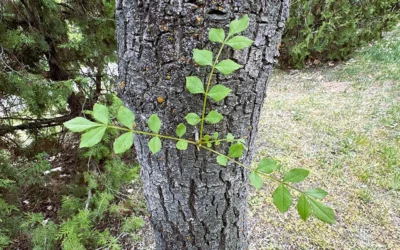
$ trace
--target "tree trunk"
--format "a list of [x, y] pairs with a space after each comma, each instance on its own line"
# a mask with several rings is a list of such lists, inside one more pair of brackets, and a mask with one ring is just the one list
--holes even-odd
[[[231, 58], [245, 66], [230, 76], [214, 74], [213, 85], [217, 82], [225, 85], [233, 90], [223, 102], [215, 103], [208, 102], [207, 112], [213, 109], [224, 115], [223, 121], [216, 125], [205, 125], [205, 132], [211, 134], [217, 130], [222, 137], [231, 132], [236, 137], [246, 137], [249, 150], [240, 160], [249, 165], [256, 134], [259, 117], [265, 96], [267, 83], [277, 56], [277, 50], [288, 13], [288, 0], [141, 0], [117, 0], [117, 29], [120, 81], [117, 85], [120, 95], [127, 106], [135, 112], [138, 129], [147, 130], [147, 120], [151, 114], [158, 114], [163, 122], [162, 134], [175, 135], [175, 127], [184, 120], [184, 116], [191, 111], [201, 115], [203, 95], [190, 95], [185, 88], [185, 76], [195, 75], [205, 80], [210, 69], [205, 67], [196, 67], [192, 59], [193, 48], [214, 50], [214, 56], [219, 45], [208, 43], [208, 32], [210, 27], [223, 27], [226, 31], [230, 21], [245, 14], [249, 14], [250, 26], [243, 34], [255, 41], [251, 48], [234, 52], [228, 48], [224, 49], [221, 60]], [[149, 137], [136, 135], [135, 141], [147, 205], [149, 211], [158, 249], [248, 249], [246, 216], [247, 202], [247, 170], [230, 163], [225, 169], [216, 163], [216, 155], [206, 151], [199, 151], [191, 144], [186, 152], [175, 149], [175, 142], [163, 140], [163, 149], [153, 156], [147, 145]], [[187, 137], [194, 138], [194, 127], [188, 126]], [[216, 150], [227, 153], [228, 145], [219, 145]]]

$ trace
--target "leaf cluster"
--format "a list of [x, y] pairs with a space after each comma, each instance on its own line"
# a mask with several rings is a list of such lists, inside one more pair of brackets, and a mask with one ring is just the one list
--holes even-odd
[[[232, 90], [228, 87], [221, 84], [216, 84], [212, 86], [211, 81], [215, 70], [224, 75], [228, 75], [243, 67], [230, 59], [218, 61], [225, 45], [229, 46], [233, 49], [242, 49], [250, 47], [254, 42], [243, 36], [236, 35], [248, 28], [248, 16], [246, 15], [241, 18], [230, 22], [228, 35], [223, 29], [210, 28], [209, 33], [209, 40], [220, 44], [219, 52], [214, 56], [213, 51], [196, 49], [193, 52], [193, 58], [199, 66], [211, 67], [208, 79], [204, 82], [197, 76], [186, 76], [186, 88], [192, 95], [200, 94], [204, 96], [202, 114], [191, 112], [185, 116], [186, 123], [191, 126], [200, 125], [199, 139], [193, 140], [183, 138], [187, 131], [186, 124], [180, 123], [176, 128], [177, 137], [160, 134], [162, 127], [162, 122], [157, 114], [151, 114], [147, 121], [149, 132], [134, 129], [135, 116], [130, 110], [122, 106], [119, 109], [116, 118], [120, 126], [115, 126], [110, 118], [108, 107], [95, 103], [92, 114], [94, 121], [79, 117], [65, 123], [66, 128], [74, 132], [83, 132], [80, 147], [92, 147], [101, 141], [106, 131], [112, 129], [124, 131], [114, 142], [114, 152], [118, 154], [127, 151], [133, 144], [135, 134], [145, 135], [151, 138], [148, 142], [149, 149], [154, 155], [162, 149], [161, 139], [175, 140], [177, 150], [187, 150], [189, 143], [200, 149], [207, 150], [216, 154], [216, 162], [222, 166], [228, 166], [230, 161], [252, 171], [249, 175], [250, 182], [257, 190], [262, 187], [264, 178], [277, 182], [278, 186], [273, 193], [273, 202], [281, 213], [287, 212], [293, 201], [290, 189], [300, 194], [297, 205], [297, 210], [301, 218], [305, 221], [312, 213], [319, 219], [328, 223], [333, 223], [335, 219], [333, 210], [317, 200], [323, 199], [327, 193], [321, 189], [311, 189], [304, 192], [292, 185], [301, 182], [308, 176], [309, 171], [301, 168], [291, 170], [284, 174], [282, 181], [272, 175], [278, 168], [277, 162], [271, 159], [263, 159], [254, 170], [236, 160], [234, 160], [243, 156], [246, 149], [246, 143], [244, 138], [235, 138], [232, 134], [228, 133], [224, 139], [219, 138], [219, 133], [215, 131], [212, 135], [204, 134], [204, 123], [217, 124], [224, 118], [217, 110], [206, 111], [208, 98], [215, 102], [223, 101]], [[213, 149], [222, 143], [230, 143], [228, 155], [223, 154]], [[105, 204], [108, 204], [108, 197], [104, 196]]]
[[[293, 203], [292, 195], [289, 189], [291, 189], [299, 193], [300, 195], [297, 202], [297, 211], [301, 218], [306, 221], [312, 213], [319, 219], [328, 223], [334, 223], [335, 221], [334, 211], [318, 200], [322, 200], [328, 193], [324, 190], [320, 188], [314, 188], [303, 192], [298, 189], [293, 187], [293, 183], [299, 183], [305, 180], [309, 174], [308, 170], [300, 168], [295, 168], [285, 173], [281, 182], [280, 180], [278, 186], [273, 193], [273, 202], [280, 212], [283, 213], [287, 212]], [[254, 170], [250, 173], [249, 178], [251, 184], [257, 189], [261, 189], [263, 182], [262, 174], [266, 177], [276, 179], [270, 175], [278, 169], [278, 162], [267, 158], [262, 160]]]

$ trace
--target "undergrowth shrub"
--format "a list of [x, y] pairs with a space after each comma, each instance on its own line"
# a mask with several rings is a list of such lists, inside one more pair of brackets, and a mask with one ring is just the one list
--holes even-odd
[[314, 62], [330, 60], [340, 60], [345, 59], [352, 52], [359, 47], [374, 39], [381, 38], [383, 32], [391, 28], [398, 23], [400, 14], [400, 4], [398, 0], [300, 0], [296, 1], [292, 1], [290, 9], [290, 17], [286, 24], [286, 30], [280, 48], [280, 61], [281, 67], [292, 67], [301, 68], [308, 62]]
[[[22, 155], [14, 156], [6, 151], [0, 151], [0, 249], [22, 249], [47, 250], [58, 249], [71, 250], [103, 248], [108, 249], [122, 249], [126, 241], [133, 242], [140, 240], [136, 232], [145, 224], [142, 216], [146, 214], [143, 201], [136, 201], [125, 191], [128, 186], [138, 182], [139, 174], [139, 166], [133, 161], [131, 151], [124, 155], [117, 155], [111, 151], [112, 143], [118, 132], [110, 130], [106, 135], [104, 141], [92, 148], [78, 151], [72, 144], [54, 155], [50, 155], [44, 152], [33, 156]], [[117, 98], [112, 97], [103, 101], [111, 105], [110, 110], [111, 115], [115, 115], [122, 102]], [[77, 157], [75, 162], [76, 166], [72, 166], [68, 163], [73, 157]], [[62, 171], [48, 172], [58, 166], [62, 166]], [[66, 140], [74, 140], [73, 136]]]

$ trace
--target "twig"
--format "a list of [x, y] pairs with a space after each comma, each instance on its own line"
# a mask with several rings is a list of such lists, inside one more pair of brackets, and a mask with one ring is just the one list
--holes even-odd
[[[85, 206], [85, 210], [88, 210], [90, 204], [90, 200], [92, 196], [92, 192], [91, 188], [89, 188], [86, 202]], [[87, 165], [88, 167], [88, 172], [90, 168], [90, 164], [92, 157], [93, 149], [92, 149], [89, 157]], [[96, 169], [93, 170], [96, 171]]]

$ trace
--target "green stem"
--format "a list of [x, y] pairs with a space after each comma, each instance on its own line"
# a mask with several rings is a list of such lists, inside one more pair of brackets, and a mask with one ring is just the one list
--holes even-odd
[[214, 62], [210, 73], [208, 79], [205, 93], [204, 94], [203, 106], [202, 113], [201, 123], [200, 132], [200, 137], [199, 139], [201, 143], [203, 136], [204, 125], [205, 119], [205, 115], [207, 99], [209, 89], [214, 71], [217, 64], [220, 56], [224, 47], [225, 43], [229, 37], [227, 37], [222, 44], [219, 50]]
[[[242, 167], [251, 171], [254, 171], [251, 167], [244, 164], [236, 160], [217, 151], [197, 143], [197, 142], [190, 140], [183, 139], [175, 137], [169, 136], [153, 133], [136, 130], [120, 127], [107, 125], [107, 128], [110, 128], [125, 131], [132, 132], [138, 134], [146, 135], [156, 137], [172, 140], [178, 141], [180, 140], [185, 141], [188, 143], [192, 144], [216, 154], [225, 157], [229, 160], [237, 164]], [[265, 177], [266, 178], [284, 185], [300, 193], [304, 193], [304, 192], [295, 187], [280, 180], [276, 178], [261, 172], [256, 171], [259, 174]], [[227, 139], [222, 139], [225, 140]]]
[[191, 140], [188, 140], [180, 138], [169, 136], [153, 133], [136, 130], [134, 130], [126, 128], [115, 126], [109, 126], [108, 124], [107, 128], [109, 128], [126, 131], [131, 132], [138, 134], [146, 135], [156, 137], [172, 140], [179, 141], [185, 141], [191, 144], [197, 145], [196, 144], [196, 142]]
[[[228, 139], [220, 139], [216, 140], [206, 141], [202, 142], [202, 144], [212, 143], [219, 142], [228, 141]], [[233, 142], [241, 140], [239, 139], [231, 139], [233, 140], [229, 140], [229, 142]]]
[[[232, 158], [212, 149], [202, 145], [198, 146], [200, 147], [216, 154], [227, 158], [229, 160], [237, 164], [242, 167], [251, 171], [254, 171], [254, 169], [240, 162], [239, 162]], [[300, 193], [305, 193], [299, 189], [276, 178], [261, 172], [257, 171], [256, 171], [259, 175], [263, 176], [266, 178], [284, 185], [293, 189]]]

